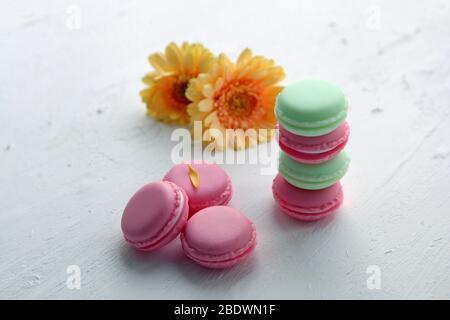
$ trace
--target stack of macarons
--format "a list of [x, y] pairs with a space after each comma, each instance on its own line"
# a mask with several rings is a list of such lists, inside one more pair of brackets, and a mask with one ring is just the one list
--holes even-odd
[[203, 266], [211, 268], [223, 268], [230, 267], [240, 262], [250, 254], [256, 245], [256, 232], [254, 224], [242, 213], [236, 209], [226, 206], [232, 195], [232, 186], [230, 178], [223, 169], [216, 165], [201, 161], [175, 165], [166, 174], [161, 181], [150, 183], [144, 186], [136, 192], [128, 202], [122, 215], [121, 226], [125, 240], [131, 245], [139, 250], [150, 251], [158, 249], [166, 245], [180, 235], [181, 244], [186, 256]]
[[272, 189], [274, 198], [283, 212], [294, 218], [305, 221], [315, 221], [328, 216], [336, 211], [343, 202], [343, 190], [339, 181], [345, 174], [348, 168], [350, 160], [344, 148], [348, 140], [350, 130], [346, 120], [348, 106], [346, 98], [340, 89], [332, 83], [320, 80], [303, 80], [288, 86], [276, 97], [275, 113], [278, 120], [277, 132], [280, 149], [279, 166], [279, 172], [273, 182]]

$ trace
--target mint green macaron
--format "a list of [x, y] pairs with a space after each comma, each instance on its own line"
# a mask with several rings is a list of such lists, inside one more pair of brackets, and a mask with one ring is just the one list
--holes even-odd
[[348, 168], [350, 160], [345, 150], [341, 152], [334, 158], [329, 161], [319, 164], [303, 164], [292, 159], [283, 152], [280, 152], [279, 163], [279, 173], [292, 185], [301, 189], [316, 190], [323, 189], [330, 186], [340, 180], [345, 174]]
[[282, 92], [277, 96], [275, 108], [275, 113], [281, 126], [292, 133], [303, 136], [320, 136], [329, 133], [337, 128], [346, 119], [348, 106], [347, 101], [342, 91], [335, 85], [329, 82], [321, 80], [303, 80], [290, 85], [284, 88]]

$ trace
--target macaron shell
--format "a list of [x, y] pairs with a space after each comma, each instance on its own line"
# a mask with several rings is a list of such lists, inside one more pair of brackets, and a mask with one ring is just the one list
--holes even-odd
[[189, 170], [187, 164], [178, 164], [171, 168], [166, 174], [163, 179], [165, 181], [170, 181], [181, 187], [186, 193], [189, 199], [189, 209], [191, 215], [200, 210], [210, 206], [227, 204], [231, 198], [232, 194], [232, 186], [230, 178], [224, 170], [217, 165], [208, 163], [203, 161], [197, 161], [189, 164], [197, 171], [199, 178], [199, 184], [197, 188], [194, 187], [189, 176]]
[[284, 152], [280, 152], [279, 163], [279, 172], [289, 183], [298, 188], [313, 190], [323, 189], [330, 186], [340, 180], [345, 174], [348, 168], [350, 161], [350, 159], [344, 149], [335, 157], [329, 161], [318, 164], [304, 164], [292, 159]]
[[281, 175], [277, 175], [273, 182], [272, 189], [274, 198], [283, 212], [296, 219], [304, 221], [315, 221], [326, 217], [333, 213], [339, 208], [343, 201], [343, 190], [341, 184], [338, 182], [327, 188], [319, 190], [308, 190], [297, 188], [288, 183]]
[[155, 182], [146, 185], [137, 191], [128, 202], [123, 213], [121, 223], [122, 230], [126, 241], [138, 249], [148, 251], [159, 248], [171, 241], [177, 236], [186, 223], [188, 216], [188, 199], [183, 190], [173, 183], [167, 182]]
[[314, 222], [328, 217], [334, 214], [336, 211], [340, 206], [340, 204], [339, 204], [335, 206], [337, 207], [332, 208], [328, 211], [323, 213], [317, 214], [311, 215], [313, 214], [306, 214], [300, 213], [296, 211], [293, 211], [290, 209], [283, 207], [279, 206], [284, 213], [297, 220], [305, 222]]
[[295, 134], [306, 136], [318, 136], [326, 134], [336, 129], [345, 120], [347, 113], [347, 102], [345, 96], [339, 88], [333, 84], [322, 80], [304, 80], [287, 86], [277, 97], [276, 102], [275, 113], [279, 121], [284, 128]]
[[181, 237], [183, 248], [187, 256], [198, 263], [206, 267], [217, 268], [229, 267], [237, 263], [242, 260], [252, 251], [256, 244], [256, 232], [254, 224], [244, 215], [236, 209], [223, 206], [214, 206], [202, 210], [190, 218]]
[[319, 164], [330, 160], [336, 156], [341, 151], [342, 151], [347, 143], [350, 132], [349, 126], [346, 121], [335, 130], [323, 136], [311, 137], [306, 137], [293, 134], [282, 127], [282, 125], [277, 125], [279, 141], [279, 146], [288, 156], [297, 161], [308, 164]]
[[350, 134], [350, 128], [347, 122], [344, 122], [335, 130], [325, 135], [313, 137], [308, 137], [296, 135], [285, 129], [282, 125], [278, 124], [277, 127], [279, 142], [289, 148], [302, 153], [314, 154], [327, 152], [335, 149], [339, 146], [341, 146], [347, 142]]

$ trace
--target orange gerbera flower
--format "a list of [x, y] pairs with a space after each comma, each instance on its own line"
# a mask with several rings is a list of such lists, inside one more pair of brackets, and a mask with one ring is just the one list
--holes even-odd
[[155, 70], [147, 74], [142, 80], [148, 87], [140, 92], [143, 101], [146, 105], [148, 114], [158, 120], [170, 123], [186, 124], [189, 123], [189, 116], [187, 112], [187, 107], [191, 102], [185, 95], [186, 89], [190, 80], [198, 76], [198, 74], [208, 72], [211, 65], [214, 59], [212, 53], [201, 44], [191, 44], [184, 42], [180, 48], [174, 43], [170, 43], [166, 48], [164, 54], [158, 53], [150, 55], [149, 61]]
[[[188, 107], [188, 112], [191, 117], [191, 124], [195, 121], [202, 121], [203, 141], [212, 141], [216, 150], [228, 148], [243, 149], [269, 140], [272, 135], [272, 130], [275, 126], [276, 120], [273, 109], [276, 96], [283, 88], [278, 85], [285, 75], [283, 69], [275, 64], [274, 61], [261, 56], [253, 56], [251, 49], [245, 49], [234, 64], [225, 54], [221, 54], [215, 62], [208, 73], [200, 74], [198, 78], [192, 80], [188, 87], [186, 95], [192, 102]], [[253, 130], [253, 135], [245, 133]]]

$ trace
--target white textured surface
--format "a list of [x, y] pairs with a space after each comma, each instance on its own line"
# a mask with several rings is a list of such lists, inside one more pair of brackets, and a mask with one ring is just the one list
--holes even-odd
[[[221, 1], [59, 1], [1, 1], [0, 8], [0, 227], [0, 298], [401, 298], [450, 298], [450, 5], [447, 1]], [[280, 214], [271, 199], [271, 176], [262, 176], [257, 165], [231, 165], [225, 167], [232, 177], [236, 193], [231, 203], [254, 219], [260, 241], [254, 255], [247, 263], [226, 271], [209, 271], [198, 267], [183, 257], [178, 240], [156, 254], [138, 254], [124, 245], [119, 226], [121, 211], [130, 195], [144, 183], [160, 178], [170, 165], [170, 135], [173, 129], [146, 118], [138, 94], [142, 86], [140, 78], [149, 68], [146, 58], [149, 53], [160, 50], [171, 40], [201, 41], [215, 52], [224, 50], [234, 58], [245, 45], [285, 66], [288, 82], [309, 77], [329, 79], [339, 84], [347, 94], [351, 105], [349, 119], [352, 131], [349, 149], [352, 160], [350, 171], [343, 181], [347, 196], [345, 205], [336, 219], [315, 224], [299, 224]], [[81, 290], [66, 289], [66, 267], [74, 264], [80, 266], [82, 274]], [[366, 286], [368, 265], [378, 265], [381, 269], [381, 290], [369, 290]], [[81, 30], [71, 30], [65, 26], [71, 4], [81, 9]]]

